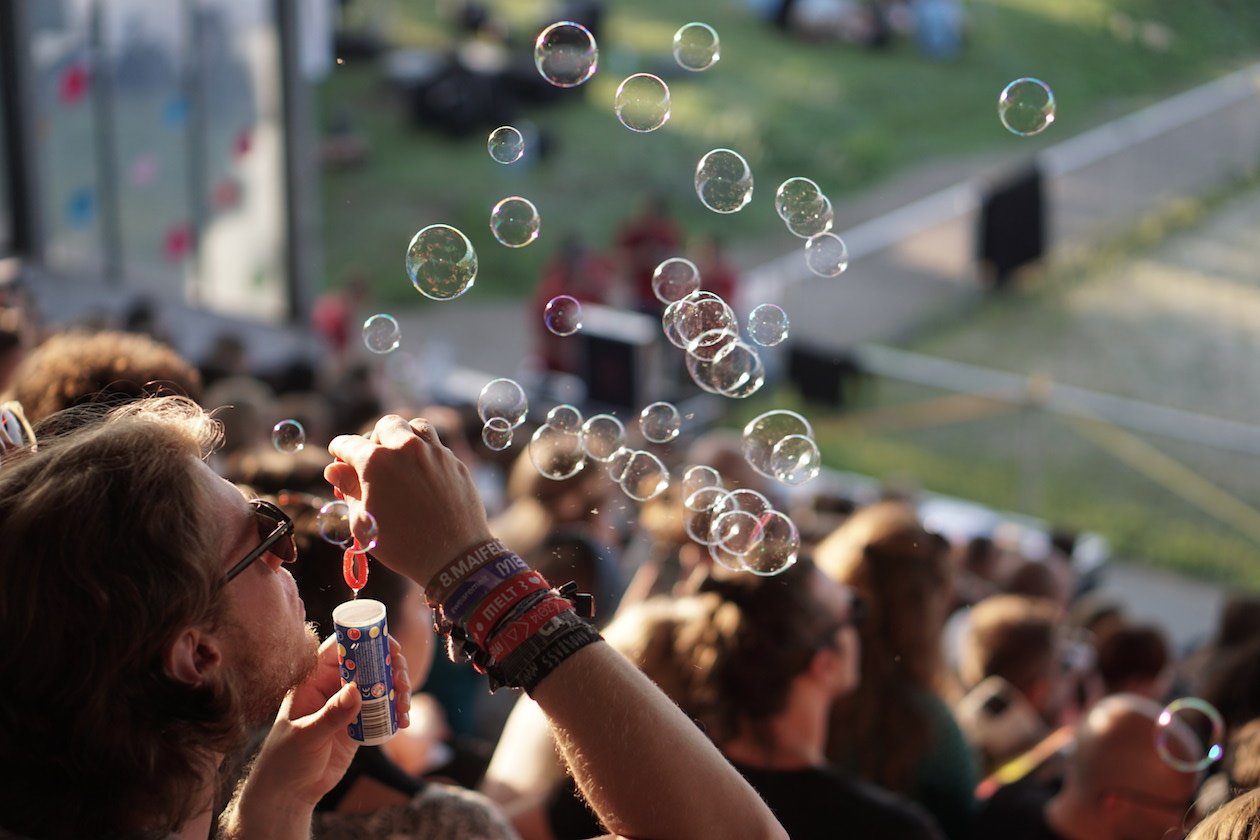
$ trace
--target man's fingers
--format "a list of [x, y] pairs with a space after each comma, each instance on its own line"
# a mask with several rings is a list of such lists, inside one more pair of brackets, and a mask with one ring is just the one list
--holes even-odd
[[339, 460], [360, 468], [376, 447], [372, 442], [359, 435], [338, 435], [328, 444], [329, 453]]
[[342, 462], [333, 462], [324, 468], [324, 477], [335, 490], [339, 493], [338, 498], [347, 498], [357, 499], [362, 497], [357, 471], [352, 465]]
[[424, 418], [414, 418], [409, 423], [416, 435], [430, 443], [444, 445], [435, 427]]

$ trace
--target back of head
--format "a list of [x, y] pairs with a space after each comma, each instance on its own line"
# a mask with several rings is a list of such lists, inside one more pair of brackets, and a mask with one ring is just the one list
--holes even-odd
[[1154, 625], [1122, 626], [1099, 641], [1097, 652], [1097, 665], [1107, 693], [1130, 691], [1143, 694], [1158, 688], [1171, 660], [1171, 652], [1164, 632]]
[[200, 403], [202, 387], [200, 372], [172, 349], [145, 336], [114, 331], [86, 332], [73, 331], [53, 335], [25, 359], [15, 372], [10, 397], [21, 403], [33, 424], [63, 409], [90, 403], [117, 404], [153, 395], [180, 395]]
[[960, 661], [960, 676], [966, 686], [974, 686], [988, 677], [999, 676], [1027, 696], [1033, 692], [1037, 684], [1056, 668], [1059, 646], [1058, 611], [1054, 604], [1046, 600], [1018, 595], [997, 595], [984, 599], [972, 609], [969, 626]]
[[206, 521], [196, 463], [216, 441], [218, 428], [196, 405], [177, 397], [134, 402], [94, 421], [63, 424], [74, 431], [41, 439], [39, 450], [7, 455], [0, 476], [0, 621], [7, 643], [23, 657], [21, 690], [11, 691], [0, 706], [0, 765], [17, 769], [0, 788], [0, 824], [33, 837], [103, 836], [133, 828], [136, 813], [153, 816], [152, 830], [169, 831], [195, 807], [206, 755], [236, 747], [242, 735], [231, 685], [191, 687], [166, 678], [163, 651], [189, 625], [217, 626], [225, 608], [216, 523]]
[[1260, 840], [1260, 790], [1252, 790], [1232, 800], [1202, 821], [1188, 836], [1185, 840]]
[[1236, 596], [1227, 600], [1222, 609], [1217, 634], [1216, 645], [1222, 649], [1247, 644], [1260, 637], [1260, 596]]

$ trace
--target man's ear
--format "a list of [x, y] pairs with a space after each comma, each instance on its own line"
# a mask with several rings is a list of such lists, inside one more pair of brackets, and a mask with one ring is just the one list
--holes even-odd
[[190, 627], [183, 630], [167, 648], [164, 657], [164, 664], [167, 675], [179, 682], [194, 686], [202, 685], [222, 665], [222, 655], [217, 638], [199, 628]]

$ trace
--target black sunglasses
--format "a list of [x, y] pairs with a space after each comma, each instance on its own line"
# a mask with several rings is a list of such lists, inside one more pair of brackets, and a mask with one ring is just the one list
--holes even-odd
[[270, 502], [255, 499], [248, 503], [252, 514], [255, 519], [261, 541], [259, 545], [233, 566], [225, 575], [223, 581], [225, 585], [240, 574], [256, 560], [264, 554], [270, 552], [284, 563], [291, 563], [296, 560], [297, 550], [292, 519], [280, 508]]

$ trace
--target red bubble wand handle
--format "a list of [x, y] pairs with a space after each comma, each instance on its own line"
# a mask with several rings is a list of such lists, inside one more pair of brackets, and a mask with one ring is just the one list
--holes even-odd
[[346, 548], [343, 559], [343, 575], [346, 582], [356, 595], [366, 585], [368, 577], [368, 554], [363, 551], [357, 537], [352, 548]]

